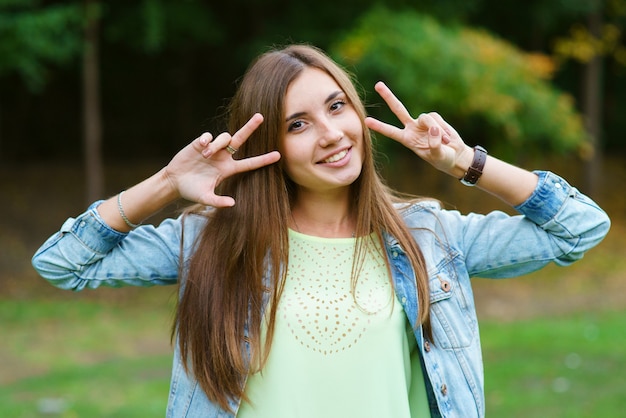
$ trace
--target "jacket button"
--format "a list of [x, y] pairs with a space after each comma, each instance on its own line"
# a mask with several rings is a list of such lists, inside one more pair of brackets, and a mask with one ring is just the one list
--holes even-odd
[[446, 384], [443, 384], [441, 387], [441, 394], [444, 396], [448, 395], [447, 394], [447, 388]]
[[451, 290], [451, 286], [449, 282], [444, 280], [441, 283], [441, 289], [445, 292], [449, 292]]
[[426, 352], [430, 352], [431, 348], [429, 341], [424, 341], [424, 349]]

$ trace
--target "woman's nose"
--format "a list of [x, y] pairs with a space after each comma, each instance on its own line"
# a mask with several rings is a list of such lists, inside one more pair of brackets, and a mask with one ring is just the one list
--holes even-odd
[[338, 142], [344, 137], [343, 130], [331, 122], [327, 121], [321, 124], [322, 128], [320, 134], [320, 144], [323, 148], [334, 144]]

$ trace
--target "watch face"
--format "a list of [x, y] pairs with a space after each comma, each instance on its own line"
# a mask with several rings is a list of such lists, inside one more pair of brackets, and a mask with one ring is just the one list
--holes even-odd
[[467, 186], [475, 186], [478, 179], [478, 177], [472, 177], [472, 179], [466, 179], [466, 176], [459, 181], [463, 184]]

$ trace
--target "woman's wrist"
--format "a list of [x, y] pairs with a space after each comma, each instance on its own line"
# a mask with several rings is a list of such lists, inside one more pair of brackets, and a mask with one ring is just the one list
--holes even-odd
[[477, 187], [497, 197], [512, 206], [518, 205], [525, 201], [534, 191], [537, 185], [538, 177], [536, 174], [493, 157], [489, 156], [487, 159], [481, 180], [477, 183]]
[[158, 172], [153, 176], [158, 183], [157, 190], [160, 190], [161, 199], [166, 202], [164, 206], [173, 202], [181, 198], [180, 193], [175, 183], [170, 176], [166, 166]]
[[474, 149], [468, 145], [464, 145], [464, 149], [455, 160], [454, 166], [452, 168], [448, 173], [448, 174], [457, 179], [462, 179], [465, 175], [472, 163], [474, 156]]
[[[136, 227], [146, 219], [180, 198], [178, 191], [168, 177], [164, 169], [149, 178], [126, 190], [122, 191], [101, 204], [97, 209], [101, 217], [110, 227], [121, 232], [127, 232]], [[123, 199], [120, 197], [123, 192]]]

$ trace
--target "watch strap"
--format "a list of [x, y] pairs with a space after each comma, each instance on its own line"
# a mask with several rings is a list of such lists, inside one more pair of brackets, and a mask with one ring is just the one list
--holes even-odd
[[486, 149], [478, 145], [474, 147], [474, 153], [473, 160], [470, 166], [462, 179], [460, 179], [461, 183], [468, 186], [475, 186], [482, 174], [487, 157], [487, 153]]

